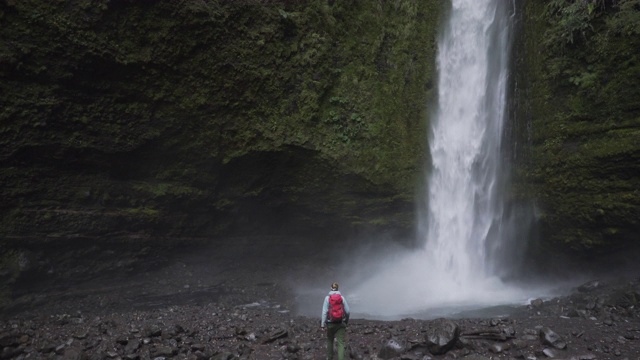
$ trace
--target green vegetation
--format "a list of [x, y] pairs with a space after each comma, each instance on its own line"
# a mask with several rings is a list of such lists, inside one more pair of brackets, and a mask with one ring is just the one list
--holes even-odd
[[531, 146], [528, 161], [517, 165], [517, 173], [521, 195], [536, 199], [541, 214], [542, 236], [548, 246], [570, 249], [574, 253], [593, 254], [637, 247], [640, 207], [640, 103], [640, 32], [640, 2], [636, 0], [594, 1], [555, 0], [527, 3], [523, 38], [526, 42], [522, 49], [525, 67], [521, 68], [520, 83], [525, 85], [522, 92], [523, 116], [531, 120]]
[[432, 94], [436, 37], [441, 1], [353, 2], [230, 1], [126, 2], [75, 0], [70, 3], [15, 1], [0, 3], [1, 30], [0, 59], [0, 180], [3, 184], [0, 229], [1, 236], [68, 236], [128, 234], [213, 237], [232, 232], [287, 233], [294, 223], [298, 231], [319, 233], [366, 226], [409, 229], [413, 220], [413, 196], [424, 160], [427, 104]]

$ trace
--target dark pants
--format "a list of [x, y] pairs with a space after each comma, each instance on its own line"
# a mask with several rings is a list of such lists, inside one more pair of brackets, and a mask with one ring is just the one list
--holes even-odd
[[344, 323], [327, 323], [327, 360], [333, 360], [334, 351], [333, 350], [334, 338], [336, 339], [337, 345], [338, 356], [338, 360], [344, 360], [344, 350], [345, 344], [344, 339], [345, 337], [346, 327]]

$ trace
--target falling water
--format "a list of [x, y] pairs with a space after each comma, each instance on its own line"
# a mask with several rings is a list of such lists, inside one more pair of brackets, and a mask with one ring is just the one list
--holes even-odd
[[[426, 230], [426, 249], [433, 271], [460, 286], [467, 288], [492, 276], [490, 264], [494, 266], [497, 254], [490, 247], [489, 236], [500, 238], [502, 215], [500, 149], [506, 105], [506, 93], [508, 76], [509, 33], [510, 27], [507, 15], [501, 7], [506, 2], [499, 0], [454, 0], [450, 20], [439, 44], [438, 62], [439, 76], [438, 106], [437, 113], [433, 120], [430, 147], [433, 164], [429, 178], [428, 207]], [[491, 239], [497, 244], [508, 239]]]
[[427, 173], [428, 187], [424, 201], [426, 210], [419, 222], [419, 236], [424, 245], [420, 249], [381, 258], [377, 263], [381, 269], [360, 284], [355, 295], [363, 312], [372, 315], [387, 315], [414, 314], [435, 309], [501, 305], [527, 301], [527, 291], [505, 284], [499, 275], [510, 272], [501, 259], [516, 255], [507, 252], [507, 243], [513, 240], [504, 229], [508, 229], [503, 211], [503, 174], [507, 169], [502, 165], [501, 143], [506, 115], [509, 72], [510, 34], [515, 11], [513, 3], [500, 0], [452, 0], [449, 19], [441, 35], [437, 60], [439, 75], [437, 109], [432, 117], [429, 142], [432, 166]]

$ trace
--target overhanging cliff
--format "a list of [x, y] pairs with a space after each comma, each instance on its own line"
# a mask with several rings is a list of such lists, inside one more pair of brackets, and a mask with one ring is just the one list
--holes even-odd
[[[427, 102], [432, 96], [440, 1], [357, 2], [353, 1], [164, 1], [160, 2], [81, 0], [66, 2], [0, 0], [0, 133], [0, 177], [2, 196], [0, 223], [2, 278], [9, 285], [25, 272], [43, 271], [54, 262], [58, 268], [91, 256], [98, 262], [132, 262], [150, 252], [148, 246], [159, 249], [171, 242], [214, 242], [217, 237], [251, 235], [302, 235], [317, 242], [369, 230], [407, 233], [413, 231], [415, 191], [420, 185], [425, 153]], [[132, 245], [133, 256], [117, 249], [118, 244]], [[87, 264], [79, 273], [102, 271]]]
[[0, 1], [1, 36], [0, 63], [2, 94], [0, 176], [3, 186], [0, 231], [5, 236], [94, 236], [110, 234], [181, 236], [209, 236], [238, 231], [276, 233], [299, 229], [351, 229], [366, 225], [410, 229], [413, 221], [413, 195], [420, 179], [424, 151], [426, 104], [431, 92], [438, 13], [438, 1], [377, 3], [311, 1], [303, 5], [286, 1], [227, 1], [141, 2], [104, 0], [65, 3]]

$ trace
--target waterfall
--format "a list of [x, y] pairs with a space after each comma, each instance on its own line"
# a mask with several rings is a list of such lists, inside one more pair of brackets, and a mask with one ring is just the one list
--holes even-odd
[[500, 231], [503, 219], [501, 145], [507, 98], [509, 47], [509, 21], [501, 0], [453, 0], [449, 23], [440, 40], [437, 61], [439, 73], [438, 108], [431, 124], [430, 149], [432, 160], [432, 168], [428, 177], [427, 214], [423, 217], [427, 223], [420, 228], [427, 231], [422, 235], [433, 271], [460, 286], [469, 287], [490, 277], [498, 259], [497, 248], [504, 240]]
[[449, 19], [441, 34], [438, 45], [438, 103], [432, 117], [429, 137], [431, 168], [426, 171], [427, 189], [418, 230], [421, 248], [387, 255], [378, 260], [378, 270], [358, 287], [356, 297], [363, 312], [367, 314], [390, 315], [413, 314], [429, 309], [507, 304], [526, 301], [526, 291], [504, 283], [500, 275], [510, 272], [503, 259], [515, 256], [507, 244], [514, 240], [504, 215], [504, 175], [508, 170], [501, 152], [501, 142], [507, 114], [507, 95], [509, 76], [510, 34], [515, 11], [514, 3], [501, 0], [452, 0]]
[[[514, 271], [524, 259], [525, 232], [529, 230], [531, 215], [528, 204], [507, 204], [504, 194], [507, 187], [511, 158], [504, 148], [512, 148], [504, 138], [509, 132], [508, 94], [511, 90], [509, 69], [512, 31], [517, 22], [516, 1], [494, 0], [451, 0], [448, 19], [440, 34], [437, 58], [438, 80], [438, 102], [433, 108], [428, 135], [430, 166], [425, 171], [425, 192], [418, 200], [417, 247], [405, 247], [389, 238], [371, 239], [369, 246], [346, 250], [348, 258], [341, 267], [323, 269], [321, 290], [314, 286], [300, 286], [298, 298], [316, 299], [319, 291], [325, 292], [328, 283], [340, 278], [354, 317], [388, 319], [469, 316], [489, 317], [507, 315], [518, 305], [523, 305], [535, 298], [552, 298], [575, 286], [576, 282], [544, 279], [528, 273], [528, 278], [513, 276]], [[308, 299], [305, 303], [308, 315], [317, 315], [317, 303]]]

